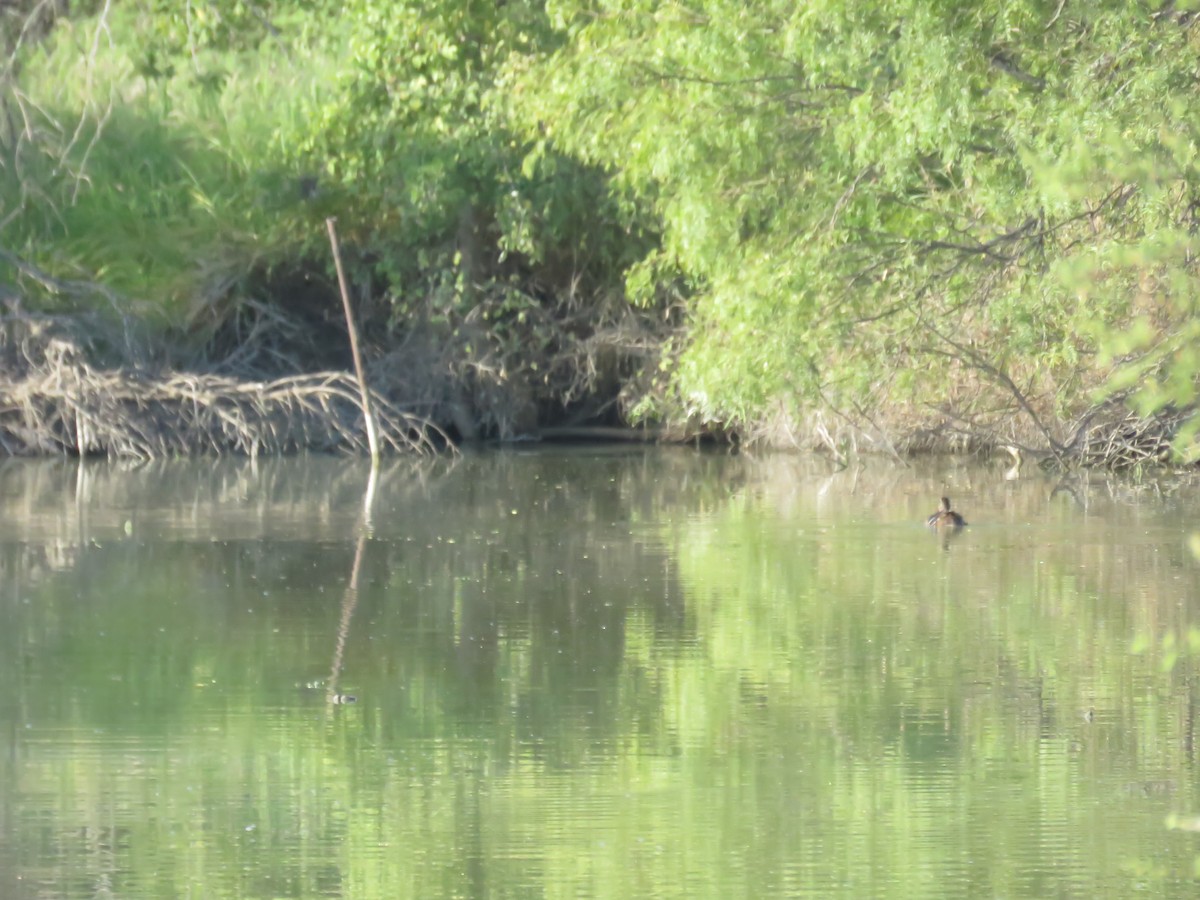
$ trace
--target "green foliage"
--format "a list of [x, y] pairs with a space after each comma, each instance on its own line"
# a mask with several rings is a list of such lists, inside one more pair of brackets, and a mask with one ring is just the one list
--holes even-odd
[[[998, 369], [1019, 362], [1061, 379], [1079, 368], [1109, 336], [1120, 332], [1134, 299], [1114, 271], [1120, 257], [1140, 247], [1173, 247], [1164, 280], [1181, 286], [1153, 297], [1160, 322], [1151, 339], [1164, 363], [1162, 382], [1143, 398], [1145, 409], [1194, 400], [1197, 366], [1186, 351], [1193, 304], [1182, 288], [1195, 274], [1190, 243], [1196, 139], [1193, 27], [1190, 15], [1112, 0], [1076, 8], [1039, 0], [954, 5], [924, 0], [821, 4], [635, 3], [616, 1], [554, 4], [564, 46], [523, 73], [526, 122], [552, 122], [555, 146], [612, 169], [654, 203], [664, 223], [664, 253], [700, 285], [692, 304], [693, 337], [676, 374], [690, 411], [705, 417], [753, 419], [777, 395], [864, 397], [891, 381], [936, 399], [952, 343], [969, 344]], [[1088, 289], [1103, 271], [1109, 290]]]
[[[3, 186], [5, 206], [12, 211], [5, 241], [54, 276], [97, 281], [134, 303], [118, 311], [178, 328], [205, 305], [224, 299], [254, 268], [303, 249], [309, 239], [288, 148], [306, 122], [330, 59], [317, 41], [306, 46], [306, 67], [301, 71], [292, 51], [271, 43], [249, 50], [220, 45], [214, 36], [172, 58], [147, 34], [164, 23], [134, 3], [103, 18], [60, 21], [49, 40], [25, 61], [24, 93], [7, 98], [26, 118], [28, 130], [9, 147], [20, 163], [6, 171]], [[44, 296], [46, 303], [76, 303], [79, 298]], [[158, 54], [155, 71], [148, 70], [143, 52]]]
[[[120, 309], [177, 329], [205, 316], [217, 320], [270, 278], [271, 269], [322, 270], [328, 266], [324, 219], [336, 216], [355, 284], [365, 288], [367, 318], [389, 311], [396, 331], [433, 327], [438, 342], [457, 340], [465, 357], [482, 358], [481, 341], [495, 345], [509, 371], [528, 348], [552, 350], [561, 337], [544, 324], [572, 315], [578, 339], [599, 321], [618, 317], [625, 271], [654, 247], [656, 224], [630, 196], [611, 190], [607, 174], [554, 151], [543, 138], [525, 139], [510, 125], [513, 89], [503, 78], [509, 57], [532, 58], [557, 43], [539, 3], [482, 4], [469, 2], [242, 3], [226, 0], [186, 5], [145, 0], [60, 22], [48, 43], [27, 55], [23, 108], [35, 121], [36, 143], [10, 135], [10, 145], [29, 159], [9, 173], [8, 208], [19, 208], [5, 237], [52, 277], [94, 280], [135, 302]], [[486, 323], [484, 334], [466, 335], [466, 320]], [[80, 298], [59, 296], [41, 302], [77, 304]]]
[[[80, 7], [41, 44], [23, 49], [22, 93], [9, 99], [31, 126], [4, 139], [19, 163], [6, 170], [7, 239], [53, 274], [98, 278], [175, 320], [271, 264], [324, 265], [323, 218], [337, 216], [357, 280], [388, 308], [397, 329], [432, 321], [451, 333], [474, 317], [511, 351], [552, 338], [523, 327], [543, 314], [632, 304], [686, 307], [689, 337], [671, 352], [670, 378], [684, 414], [704, 420], [755, 423], [777, 407], [936, 405], [1007, 373], [1064, 421], [1106, 391], [1144, 412], [1193, 408], [1200, 363], [1195, 267], [1199, 175], [1194, 12], [1107, 0], [1076, 7], [1049, 0], [985, 0], [965, 6], [932, 0], [737, 4], [722, 0], [521, 0], [497, 5], [459, 0], [329, 3], [140, 0], [117, 7]], [[1181, 455], [1196, 454], [1195, 423], [1178, 440]]]
[[501, 79], [508, 57], [537, 55], [553, 38], [538, 2], [488, 4], [415, 0], [397, 5], [358, 0], [341, 11], [348, 34], [348, 63], [299, 152], [346, 196], [342, 224], [391, 285], [398, 312], [407, 313], [426, 301], [453, 272], [452, 298], [438, 303], [472, 306], [477, 288], [487, 285], [562, 298], [582, 285], [586, 293], [618, 286], [624, 269], [644, 253], [653, 237], [644, 218], [611, 195], [604, 175], [547, 149], [545, 141], [522, 139], [510, 125], [510, 86]]

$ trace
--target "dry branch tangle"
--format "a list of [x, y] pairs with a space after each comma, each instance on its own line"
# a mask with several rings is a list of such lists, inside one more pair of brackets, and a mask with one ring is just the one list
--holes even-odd
[[[366, 438], [356, 382], [348, 372], [317, 372], [262, 381], [246, 381], [219, 375], [169, 371], [151, 374], [128, 370], [93, 368], [75, 341], [58, 336], [41, 339], [35, 330], [14, 352], [12, 343], [0, 373], [0, 451], [10, 454], [92, 454], [145, 459], [202, 453], [271, 454], [309, 450], [366, 452]], [[449, 443], [429, 420], [404, 411], [378, 394], [372, 394], [383, 446], [394, 452], [428, 454]]]

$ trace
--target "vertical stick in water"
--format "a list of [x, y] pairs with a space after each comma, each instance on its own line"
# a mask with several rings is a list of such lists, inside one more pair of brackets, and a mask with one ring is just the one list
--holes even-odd
[[340, 291], [344, 307], [355, 371], [360, 391], [362, 410], [365, 418], [369, 447], [373, 469], [378, 466], [380, 457], [377, 430], [371, 406], [369, 393], [359, 347], [358, 334], [354, 319], [350, 298], [340, 253], [340, 249], [335, 228], [335, 218], [329, 217], [326, 222], [334, 258]]
[[339, 680], [344, 662], [344, 655], [352, 617], [358, 601], [358, 582], [366, 541], [366, 532], [361, 530], [357, 540], [355, 554], [350, 577], [343, 597], [341, 616], [338, 627], [334, 654], [326, 691], [327, 705], [337, 705], [355, 702], [356, 697], [338, 692]]

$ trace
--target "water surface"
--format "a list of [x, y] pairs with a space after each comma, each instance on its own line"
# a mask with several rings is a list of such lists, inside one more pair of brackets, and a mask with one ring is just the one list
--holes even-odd
[[[53, 462], [4, 463], [0, 475], [0, 897], [1062, 897], [1195, 896], [1200, 849], [1194, 658], [1200, 647], [1200, 569], [1188, 546], [1200, 523], [1200, 491], [1184, 481], [1005, 479], [1003, 466], [934, 460], [906, 467], [878, 460], [836, 473], [822, 460], [638, 449], [505, 451], [384, 472], [364, 522], [365, 465], [344, 459], [178, 463], [139, 467]], [[947, 492], [972, 523], [960, 535], [936, 536], [920, 524]]]

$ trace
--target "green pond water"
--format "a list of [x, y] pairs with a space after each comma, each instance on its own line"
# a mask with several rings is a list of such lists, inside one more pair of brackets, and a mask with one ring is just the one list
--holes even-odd
[[[13, 461], [0, 466], [0, 898], [881, 897], [1192, 897], [1200, 894], [1200, 785], [1195, 744], [1200, 642], [1200, 567], [1189, 546], [1200, 525], [1200, 490], [1195, 483], [1078, 477], [1061, 484], [1034, 471], [1008, 481], [1003, 466], [942, 459], [905, 466], [877, 459], [837, 473], [822, 459], [734, 456], [684, 450], [575, 448], [481, 453], [452, 462], [385, 468], [364, 522], [367, 466], [347, 459], [193, 462], [137, 467]], [[972, 524], [959, 535], [937, 536], [922, 524], [947, 492]]]

